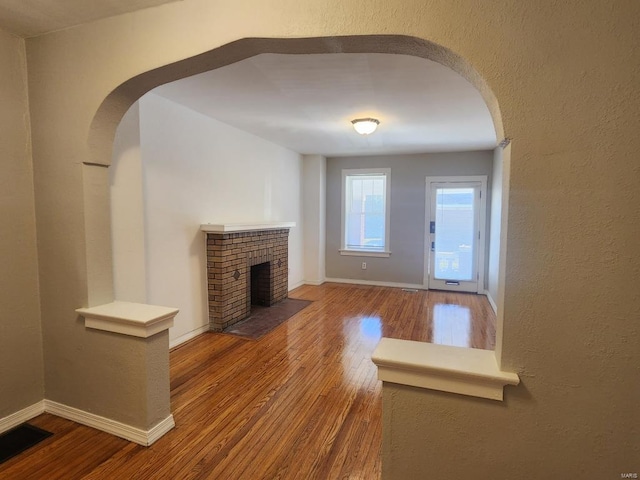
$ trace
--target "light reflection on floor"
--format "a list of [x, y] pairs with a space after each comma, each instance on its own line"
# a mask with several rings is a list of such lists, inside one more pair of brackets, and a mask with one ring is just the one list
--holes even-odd
[[[370, 357], [371, 353], [382, 337], [382, 321], [380, 317], [376, 316], [357, 316], [343, 320], [343, 338], [345, 342], [341, 355], [341, 361], [343, 370], [342, 375], [342, 380], [345, 385], [360, 385], [361, 381], [360, 377], [363, 371], [362, 366], [362, 361], [371, 362]], [[362, 359], [355, 362], [354, 359]]]
[[432, 342], [437, 344], [464, 347], [469, 347], [471, 344], [471, 313], [469, 308], [463, 306], [450, 304], [436, 304], [433, 308], [433, 335]]
[[360, 319], [360, 331], [363, 336], [366, 340], [371, 340], [377, 342], [379, 341], [382, 335], [382, 331], [381, 320], [379, 317], [364, 317]]
[[342, 381], [348, 384], [359, 381], [363, 366], [361, 358], [369, 359], [372, 353], [382, 336], [466, 348], [493, 349], [495, 336], [494, 321], [491, 317], [490, 306], [485, 298], [477, 295], [435, 291], [403, 296], [391, 308], [361, 307], [359, 314], [344, 316], [342, 320], [342, 339], [344, 343], [342, 353]]

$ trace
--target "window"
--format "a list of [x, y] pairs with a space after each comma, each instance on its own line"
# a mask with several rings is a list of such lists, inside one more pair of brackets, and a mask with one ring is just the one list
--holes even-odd
[[389, 256], [389, 185], [390, 169], [373, 169], [359, 170], [348, 169], [342, 171], [342, 247], [340, 251], [343, 255]]

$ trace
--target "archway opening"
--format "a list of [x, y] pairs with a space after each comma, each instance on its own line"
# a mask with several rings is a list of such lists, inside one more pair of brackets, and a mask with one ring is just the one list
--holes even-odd
[[[461, 76], [439, 63], [409, 55], [342, 53], [305, 55], [261, 54], [215, 70], [158, 87], [138, 101], [120, 123], [111, 173], [115, 296], [119, 300], [156, 304], [164, 302], [181, 309], [172, 332], [171, 345], [176, 345], [206, 330], [208, 307], [203, 237], [198, 223], [292, 221], [297, 224], [290, 232], [289, 289], [306, 282], [321, 283], [325, 277], [357, 280], [360, 267], [357, 257], [343, 257], [339, 252], [339, 170], [392, 161], [395, 170], [390, 214], [394, 218], [393, 257], [385, 259], [369, 258], [366, 281], [400, 284], [414, 288], [428, 288], [423, 283], [425, 263], [411, 261], [425, 252], [424, 227], [425, 223], [424, 176], [484, 174], [491, 179], [492, 151], [496, 142], [491, 116], [480, 94]], [[303, 180], [303, 166], [319, 156], [330, 159], [329, 182], [323, 195], [328, 198], [328, 217], [322, 200], [303, 191], [305, 182], [327, 184], [326, 172]], [[372, 137], [358, 137], [349, 126], [351, 117], [368, 114], [381, 117], [383, 127]], [[303, 238], [303, 223], [320, 222], [319, 217], [312, 220], [300, 203], [308, 210], [323, 208], [323, 224], [311, 229], [316, 235], [328, 239], [326, 254], [317, 241], [311, 250]], [[323, 256], [318, 277], [306, 271], [305, 258]], [[487, 348], [494, 340], [477, 342], [476, 347]], [[484, 231], [490, 228], [488, 215]]]
[[[283, 54], [381, 53], [415, 56], [427, 59], [449, 68], [470, 82], [481, 95], [491, 115], [497, 139], [505, 138], [499, 106], [495, 96], [480, 74], [466, 60], [444, 47], [425, 40], [412, 37], [387, 35], [373, 35], [324, 38], [278, 39], [253, 38], [239, 40], [208, 52], [143, 73], [125, 82], [117, 88], [105, 99], [95, 115], [89, 137], [92, 156], [87, 165], [111, 165], [113, 145], [116, 129], [125, 112], [143, 95], [159, 86], [241, 61], [264, 53]], [[508, 179], [502, 175], [502, 165], [509, 165], [508, 150], [506, 157], [499, 151], [497, 162], [501, 169], [492, 187], [500, 194], [494, 196], [497, 201], [492, 204], [491, 242], [489, 263], [493, 276], [494, 292], [492, 302], [498, 311], [497, 343], [496, 347], [498, 361], [500, 360], [502, 315], [498, 305], [502, 302], [501, 293], [503, 287], [498, 280], [500, 271], [504, 271], [499, 238], [505, 238], [506, 228], [502, 221], [496, 222], [496, 214], [506, 206], [508, 193]], [[104, 272], [105, 267], [111, 264], [111, 245], [103, 245], [104, 249], [88, 247], [90, 278], [102, 279], [89, 285], [90, 297], [104, 300], [113, 297], [111, 272]], [[91, 270], [102, 270], [92, 275]], [[96, 199], [88, 198], [90, 204]], [[102, 257], [93, 261], [91, 257]], [[100, 227], [104, 232], [104, 224]], [[105, 207], [104, 202], [99, 208]]]

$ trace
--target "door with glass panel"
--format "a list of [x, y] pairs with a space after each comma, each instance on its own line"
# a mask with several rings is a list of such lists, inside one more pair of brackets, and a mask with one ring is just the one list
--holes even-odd
[[443, 290], [484, 293], [484, 230], [486, 203], [486, 176], [475, 176], [473, 177], [427, 177], [427, 221], [425, 265], [425, 281], [427, 288]]

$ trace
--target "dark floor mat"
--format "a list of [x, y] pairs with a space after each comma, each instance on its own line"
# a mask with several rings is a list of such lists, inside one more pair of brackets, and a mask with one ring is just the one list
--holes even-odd
[[312, 303], [313, 301], [287, 298], [270, 307], [256, 306], [252, 305], [250, 317], [229, 327], [222, 332], [256, 340], [268, 333]]
[[31, 425], [25, 423], [0, 435], [0, 463], [4, 462], [33, 446], [52, 435], [52, 433]]

